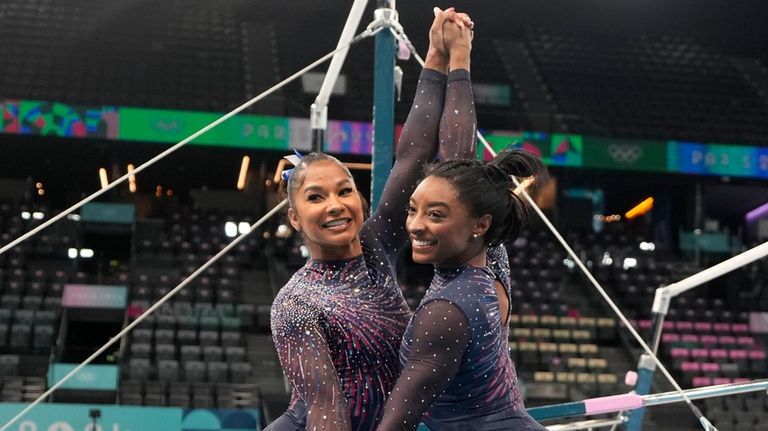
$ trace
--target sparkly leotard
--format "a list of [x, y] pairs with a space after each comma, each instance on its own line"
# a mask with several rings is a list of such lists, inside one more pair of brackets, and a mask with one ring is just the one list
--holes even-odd
[[441, 157], [454, 157], [474, 152], [475, 117], [468, 70], [453, 71], [447, 76], [426, 68], [421, 75], [412, 107], [398, 144], [395, 164], [389, 177], [378, 209], [365, 223], [360, 234], [363, 255], [346, 260], [332, 262], [311, 260], [293, 276], [276, 297], [272, 308], [271, 323], [273, 336], [282, 367], [292, 386], [292, 398], [288, 411], [267, 428], [272, 431], [313, 429], [344, 430], [349, 416], [352, 430], [374, 430], [381, 417], [386, 398], [399, 374], [398, 351], [410, 314], [396, 280], [395, 263], [407, 240], [405, 228], [406, 206], [420, 176], [424, 164], [433, 160], [440, 140]]
[[452, 268], [437, 268], [432, 283], [406, 330], [400, 353], [403, 370], [387, 403], [380, 430], [416, 430], [420, 420], [432, 430], [546, 430], [528, 415], [523, 405], [514, 365], [508, 352], [508, 326], [503, 324], [495, 283], [496, 278], [500, 281], [509, 297], [509, 269], [506, 250], [501, 246], [488, 249], [488, 267], [463, 266]]

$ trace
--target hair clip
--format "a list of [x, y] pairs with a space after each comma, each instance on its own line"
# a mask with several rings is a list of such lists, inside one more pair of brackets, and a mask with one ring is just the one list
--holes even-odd
[[518, 184], [512, 191], [514, 194], [519, 196], [531, 186], [535, 180], [535, 176], [531, 176], [526, 178], [522, 179], [522, 181], [518, 180]]
[[298, 150], [294, 149], [294, 154], [282, 157], [294, 166], [293, 168], [282, 171], [281, 177], [283, 181], [289, 181], [294, 171], [296, 166], [298, 166], [301, 161], [304, 157]]

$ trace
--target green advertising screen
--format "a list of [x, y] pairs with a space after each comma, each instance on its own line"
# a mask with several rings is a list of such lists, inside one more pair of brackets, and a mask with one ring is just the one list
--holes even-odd
[[[177, 143], [187, 138], [204, 127], [220, 118], [221, 114], [185, 111], [133, 108], [120, 108], [119, 139], [166, 143]], [[290, 149], [289, 122], [288, 117], [272, 117], [252, 115], [240, 115], [231, 118], [192, 141], [193, 144], [249, 148], [272, 149]]]
[[665, 143], [658, 141], [627, 140], [611, 138], [585, 137], [583, 144], [583, 167], [592, 168], [647, 171], [665, 171], [667, 164], [667, 149]]

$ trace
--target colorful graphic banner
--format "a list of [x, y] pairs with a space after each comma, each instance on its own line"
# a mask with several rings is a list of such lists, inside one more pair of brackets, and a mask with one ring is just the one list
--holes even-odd
[[584, 150], [583, 141], [583, 137], [579, 135], [553, 134], [550, 142], [551, 148], [549, 156], [543, 159], [545, 163], [550, 165], [576, 167], [583, 166], [583, 154]]
[[[525, 131], [494, 131], [484, 134], [496, 152], [510, 146], [527, 149], [539, 155], [546, 164], [557, 166], [691, 174], [768, 178], [768, 147], [707, 143], [621, 139]], [[54, 102], [18, 100], [0, 100], [0, 133], [108, 139], [173, 144], [178, 143], [219, 118], [223, 114], [202, 112], [106, 106], [96, 107], [73, 106]], [[288, 151], [295, 148], [304, 151], [311, 150], [311, 127], [308, 119], [251, 115], [237, 115], [194, 140], [191, 144]], [[372, 153], [373, 125], [365, 122], [329, 121], [324, 150], [332, 153], [368, 155]], [[478, 156], [488, 161], [491, 155], [479, 145]], [[402, 129], [402, 125], [396, 125], [396, 137]]]
[[[260, 431], [260, 411], [255, 409], [191, 409], [105, 405], [53, 404], [39, 404], [9, 429], [16, 431], [72, 431], [91, 430], [90, 410], [99, 408], [101, 416], [98, 420], [97, 430], [121, 431]], [[0, 423], [4, 424], [18, 413], [27, 404], [17, 403], [0, 403]]]
[[117, 107], [111, 106], [93, 107], [73, 106], [61, 103], [38, 101], [24, 101], [20, 102], [18, 119], [19, 127], [19, 133], [26, 134], [50, 136], [88, 138], [117, 139], [118, 119]]
[[[509, 147], [518, 148], [524, 148], [538, 155], [541, 155], [541, 150], [535, 146], [525, 146], [523, 138], [523, 132], [493, 131], [481, 132], [490, 145], [497, 154], [501, 151]], [[478, 142], [478, 153], [477, 157], [482, 160], [488, 161], [493, 158], [492, 154], [485, 147], [482, 143]]]
[[[578, 167], [582, 165], [583, 137], [579, 135], [551, 134], [540, 132], [516, 132], [494, 131], [490, 135], [485, 136], [496, 152], [508, 147], [525, 149], [539, 156], [546, 165]], [[487, 150], [482, 149], [481, 157], [485, 160], [489, 160], [491, 156]]]
[[15, 134], [19, 132], [19, 124], [18, 120], [19, 112], [19, 102], [14, 100], [0, 100], [0, 133]]
[[325, 151], [333, 153], [350, 154], [369, 155], [372, 153], [373, 129], [372, 123], [343, 121], [329, 121], [327, 132], [326, 146]]

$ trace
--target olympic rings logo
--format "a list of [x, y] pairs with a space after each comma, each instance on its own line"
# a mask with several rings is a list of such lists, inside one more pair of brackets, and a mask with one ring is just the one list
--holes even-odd
[[631, 164], [637, 161], [642, 155], [642, 148], [638, 145], [611, 144], [607, 146], [607, 151], [611, 159], [618, 163]]

